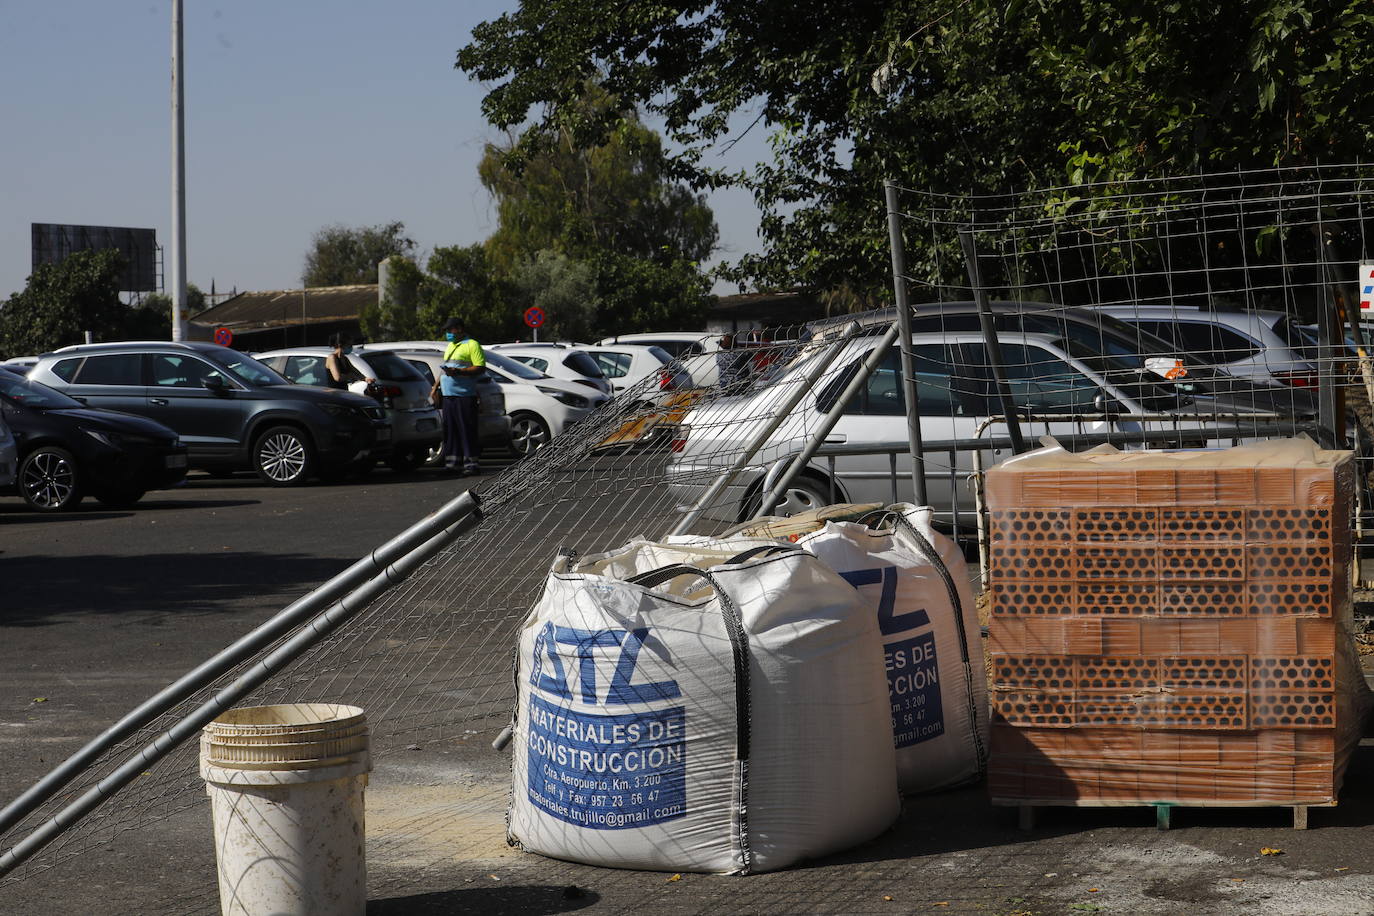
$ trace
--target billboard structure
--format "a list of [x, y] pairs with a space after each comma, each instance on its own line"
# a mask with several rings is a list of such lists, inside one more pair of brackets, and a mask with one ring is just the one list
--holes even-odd
[[120, 278], [120, 290], [128, 292], [156, 291], [159, 287], [157, 265], [158, 248], [154, 229], [37, 223], [32, 223], [32, 265], [35, 269], [42, 264], [57, 264], [73, 253], [85, 250], [119, 249], [125, 256], [128, 264]]

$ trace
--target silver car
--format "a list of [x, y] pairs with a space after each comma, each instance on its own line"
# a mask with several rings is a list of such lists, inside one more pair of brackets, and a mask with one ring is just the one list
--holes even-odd
[[[429, 400], [430, 384], [414, 368], [391, 352], [355, 347], [346, 355], [359, 378], [372, 378], [376, 380], [372, 391], [365, 391], [361, 381], [349, 386], [357, 393], [367, 393], [377, 399], [385, 410], [392, 426], [391, 449], [386, 461], [395, 470], [408, 470], [423, 462], [431, 449], [442, 442], [442, 428], [439, 411]], [[329, 388], [329, 376], [325, 361], [333, 349], [325, 346], [304, 346], [274, 350], [257, 354], [257, 358], [293, 383]]]
[[[1215, 440], [1212, 407], [1072, 339], [1044, 334], [1002, 333], [998, 341], [1014, 408], [1025, 417], [1019, 424], [1028, 443], [1039, 437], [1111, 432], [1182, 431], [1188, 445], [1230, 444], [1230, 438]], [[966, 446], [1007, 437], [982, 335], [974, 332], [912, 335], [921, 437], [932, 448], [927, 454], [927, 499], [944, 522], [972, 525], [975, 505], [969, 484], [977, 452], [986, 468], [1009, 456], [1007, 449]], [[832, 475], [829, 459], [816, 459], [791, 483], [775, 513], [792, 514], [834, 502], [893, 502], [891, 452], [906, 452], [906, 408], [899, 353], [893, 348], [850, 402], [825, 442], [844, 448], [891, 447], [880, 453], [835, 456]], [[776, 376], [744, 393], [698, 404], [685, 416], [671, 446], [668, 478], [682, 506], [691, 506], [769, 422], [816, 359], [833, 359], [829, 346], [799, 359]], [[746, 519], [755, 514], [765, 480], [799, 451], [878, 341], [872, 336], [846, 342], [811, 393], [764, 442], [754, 460], [708, 509], [705, 515], [727, 523]], [[897, 475], [897, 501], [913, 498], [910, 477]], [[956, 439], [966, 447], [950, 453]]]

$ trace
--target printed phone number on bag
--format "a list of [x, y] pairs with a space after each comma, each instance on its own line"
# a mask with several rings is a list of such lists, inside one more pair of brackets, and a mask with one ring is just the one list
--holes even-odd
[[938, 737], [944, 733], [943, 713], [934, 633], [928, 632], [910, 639], [890, 643], [885, 646], [885, 664], [888, 678], [894, 736], [894, 746], [898, 749]]
[[527, 785], [530, 801], [553, 816], [579, 826], [612, 829], [646, 826], [685, 816], [685, 708], [677, 707], [638, 714], [596, 715], [558, 708], [534, 695], [530, 698]]

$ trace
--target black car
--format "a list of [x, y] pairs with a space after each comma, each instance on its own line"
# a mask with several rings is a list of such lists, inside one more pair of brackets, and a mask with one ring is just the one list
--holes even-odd
[[265, 483], [276, 486], [295, 486], [316, 475], [338, 476], [390, 451], [391, 428], [383, 410], [373, 399], [348, 392], [294, 385], [267, 366], [238, 351], [208, 343], [153, 341], [74, 346], [40, 356], [29, 377], [90, 405], [146, 416], [173, 429], [187, 445], [190, 467], [220, 473], [254, 469]]
[[42, 511], [59, 511], [74, 508], [88, 493], [110, 506], [125, 507], [135, 504], [147, 490], [171, 487], [182, 482], [187, 472], [187, 450], [173, 430], [146, 418], [88, 407], [55, 390], [0, 367], [0, 412], [16, 439], [19, 463], [15, 487], [29, 506]]

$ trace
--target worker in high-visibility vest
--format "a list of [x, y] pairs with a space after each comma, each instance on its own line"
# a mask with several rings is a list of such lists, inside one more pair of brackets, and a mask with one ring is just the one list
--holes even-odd
[[485, 372], [485, 356], [479, 343], [467, 335], [463, 320], [451, 317], [444, 325], [445, 338], [448, 342], [444, 355], [441, 380], [444, 466], [447, 471], [467, 475], [479, 474], [480, 445], [478, 431], [478, 402], [477, 381]]

